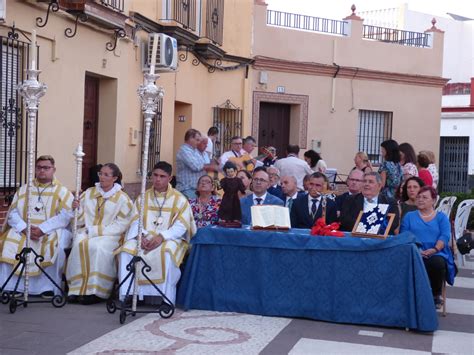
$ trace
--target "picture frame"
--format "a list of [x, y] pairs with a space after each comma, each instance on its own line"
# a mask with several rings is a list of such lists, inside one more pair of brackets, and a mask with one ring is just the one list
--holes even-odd
[[362, 211], [361, 210], [357, 218], [352, 231], [353, 236], [373, 238], [380, 239], [386, 239], [388, 236], [395, 217], [395, 213], [376, 213], [373, 209], [366, 212]]

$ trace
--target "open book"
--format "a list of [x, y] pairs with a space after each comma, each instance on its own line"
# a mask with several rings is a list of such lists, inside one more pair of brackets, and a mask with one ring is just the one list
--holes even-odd
[[251, 207], [251, 211], [252, 229], [290, 229], [291, 227], [289, 209], [286, 207], [274, 205], [255, 205]]

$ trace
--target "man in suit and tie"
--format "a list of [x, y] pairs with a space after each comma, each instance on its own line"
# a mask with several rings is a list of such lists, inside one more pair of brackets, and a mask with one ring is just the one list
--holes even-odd
[[391, 199], [380, 193], [382, 189], [382, 179], [379, 173], [375, 172], [369, 172], [364, 174], [364, 181], [362, 191], [361, 193], [348, 197], [342, 207], [340, 219], [341, 225], [341, 230], [348, 231], [352, 231], [360, 211], [367, 210], [378, 204], [388, 204], [389, 206], [387, 213], [394, 213], [395, 217], [389, 233], [393, 235], [399, 224], [399, 210], [395, 200]]
[[346, 182], [348, 189], [348, 191], [336, 197], [336, 202], [338, 214], [339, 215], [345, 200], [350, 196], [355, 195], [361, 192], [363, 186], [364, 180], [364, 174], [361, 170], [357, 169], [353, 169], [350, 173], [348, 177]]
[[[291, 210], [291, 224], [293, 228], [312, 228], [316, 220], [322, 216], [322, 198], [321, 194], [328, 183], [327, 177], [322, 173], [316, 172], [311, 175], [308, 184], [308, 193], [297, 198], [293, 203]], [[337, 218], [337, 211], [335, 202], [327, 197], [326, 202], [326, 223], [328, 224], [334, 222]]]
[[240, 202], [242, 214], [242, 224], [247, 225], [251, 225], [251, 206], [256, 205], [276, 205], [283, 206], [284, 204], [282, 200], [274, 196], [267, 192], [267, 190], [270, 185], [270, 180], [267, 172], [265, 167], [257, 167], [254, 171], [252, 179], [252, 184], [253, 194], [247, 196], [240, 199]]
[[280, 185], [280, 172], [277, 168], [272, 166], [273, 167], [267, 167], [267, 172], [269, 176], [270, 182], [270, 186], [267, 191], [271, 194], [281, 199], [281, 200], [285, 200], [284, 199], [282, 188]]
[[302, 196], [300, 195], [305, 195], [305, 191], [298, 191], [296, 178], [293, 176], [283, 176], [281, 179], [281, 187], [284, 194], [284, 198], [285, 206], [289, 208], [290, 212], [292, 208], [293, 204], [297, 197]]

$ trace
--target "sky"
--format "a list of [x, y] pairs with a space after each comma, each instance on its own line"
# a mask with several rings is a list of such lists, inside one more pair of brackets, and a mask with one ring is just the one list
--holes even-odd
[[358, 11], [375, 10], [380, 9], [397, 7], [404, 3], [408, 3], [408, 9], [433, 15], [447, 17], [447, 12], [474, 19], [474, 0], [378, 0], [297, 0], [266, 0], [269, 9], [302, 14], [333, 19], [341, 19], [351, 14], [351, 5], [355, 4]]

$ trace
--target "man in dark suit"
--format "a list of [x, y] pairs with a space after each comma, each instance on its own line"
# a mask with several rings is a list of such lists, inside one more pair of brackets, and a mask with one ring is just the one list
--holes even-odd
[[285, 206], [290, 210], [291, 213], [292, 206], [294, 202], [297, 198], [298, 197], [302, 195], [305, 195], [307, 193], [304, 191], [298, 191], [296, 178], [293, 176], [283, 176], [281, 179], [281, 186], [283, 194], [283, 201], [285, 202]]
[[267, 167], [267, 172], [269, 176], [270, 182], [270, 186], [267, 191], [269, 193], [277, 197], [282, 200], [284, 200], [284, 198], [282, 188], [280, 185], [280, 171], [275, 167]]
[[251, 206], [256, 205], [275, 205], [284, 206], [283, 201], [267, 192], [267, 190], [270, 185], [270, 180], [267, 172], [265, 167], [257, 167], [254, 171], [252, 179], [252, 184], [253, 194], [247, 196], [240, 199], [241, 210], [242, 214], [242, 224], [247, 225], [251, 225]]
[[353, 169], [350, 173], [347, 179], [346, 183], [348, 187], [348, 191], [336, 197], [336, 202], [338, 214], [339, 215], [345, 200], [350, 196], [355, 195], [361, 192], [363, 187], [364, 179], [364, 174], [361, 170], [357, 169]]
[[399, 224], [399, 210], [395, 200], [391, 199], [380, 193], [382, 189], [382, 177], [376, 172], [369, 172], [364, 174], [364, 180], [362, 192], [356, 195], [351, 196], [347, 198], [342, 207], [340, 219], [341, 225], [341, 230], [346, 231], [352, 231], [360, 211], [366, 210], [378, 204], [388, 204], [389, 206], [387, 213], [394, 213], [395, 217], [389, 233], [393, 235]]
[[[293, 203], [291, 210], [291, 224], [293, 228], [312, 228], [316, 220], [322, 216], [322, 198], [321, 194], [328, 182], [327, 177], [322, 173], [316, 172], [311, 175], [308, 184], [308, 193], [297, 198]], [[327, 197], [326, 202], [326, 223], [328, 224], [334, 222], [337, 218], [337, 210], [335, 202]]]

